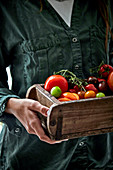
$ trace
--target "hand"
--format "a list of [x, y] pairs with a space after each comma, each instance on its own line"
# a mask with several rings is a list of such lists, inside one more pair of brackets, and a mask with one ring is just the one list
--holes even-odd
[[50, 144], [53, 144], [61, 142], [62, 141], [54, 141], [49, 138], [45, 133], [42, 127], [40, 120], [37, 115], [37, 112], [39, 112], [43, 115], [47, 117], [47, 111], [50, 109], [47, 107], [42, 105], [37, 101], [30, 99], [22, 99], [10, 98], [7, 103], [6, 109], [5, 110], [6, 112], [14, 115], [23, 125], [29, 134], [34, 134], [38, 136], [40, 140], [44, 141]]

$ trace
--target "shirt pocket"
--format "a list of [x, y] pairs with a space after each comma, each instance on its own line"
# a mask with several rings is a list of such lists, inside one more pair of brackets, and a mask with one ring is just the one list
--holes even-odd
[[[46, 79], [49, 75], [53, 74], [53, 72], [59, 70], [61, 67], [62, 69], [63, 58], [61, 45], [60, 40], [57, 35], [53, 35], [53, 34], [51, 35], [47, 35], [46, 37], [42, 37], [38, 39], [26, 40], [22, 42], [21, 47], [24, 54], [24, 74], [25, 84], [27, 88], [32, 84], [37, 83], [44, 83]], [[58, 65], [58, 69], [57, 67]]]
[[[90, 35], [90, 44], [91, 54], [90, 52], [92, 65], [93, 66], [99, 65], [103, 60], [106, 64], [106, 62], [109, 62], [109, 57], [108, 59], [107, 53], [105, 49], [105, 40], [106, 32], [106, 28], [104, 27], [91, 26], [89, 31]], [[108, 37], [108, 42], [109, 44], [110, 37]]]

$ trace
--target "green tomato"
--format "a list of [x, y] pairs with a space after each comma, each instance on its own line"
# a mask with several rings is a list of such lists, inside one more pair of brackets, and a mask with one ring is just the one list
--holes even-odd
[[97, 98], [101, 97], [105, 97], [105, 94], [102, 92], [98, 92], [96, 95]]
[[62, 92], [60, 88], [61, 87], [55, 86], [51, 89], [51, 91], [50, 92], [52, 96], [56, 97], [56, 98], [61, 96]]

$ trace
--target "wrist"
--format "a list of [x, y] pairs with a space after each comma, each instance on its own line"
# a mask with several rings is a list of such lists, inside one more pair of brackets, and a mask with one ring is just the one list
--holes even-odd
[[6, 104], [5, 111], [6, 113], [13, 114], [14, 113], [16, 108], [16, 104], [17, 100], [20, 100], [17, 98], [9, 98]]

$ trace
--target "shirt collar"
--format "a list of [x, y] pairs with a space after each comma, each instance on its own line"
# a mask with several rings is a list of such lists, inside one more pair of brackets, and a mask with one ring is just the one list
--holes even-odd
[[71, 26], [71, 20], [72, 12], [73, 8], [74, 0], [69, 0], [61, 2], [60, 2], [53, 0], [48, 0], [48, 1], [57, 12], [60, 16], [61, 18], [62, 16], [62, 18], [69, 27]]

